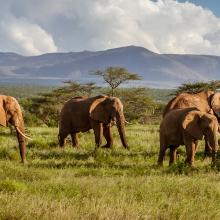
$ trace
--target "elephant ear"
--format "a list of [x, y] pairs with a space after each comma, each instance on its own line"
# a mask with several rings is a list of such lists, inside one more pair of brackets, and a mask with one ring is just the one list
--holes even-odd
[[188, 134], [192, 136], [197, 140], [202, 140], [203, 134], [202, 130], [200, 126], [200, 116], [198, 112], [199, 111], [192, 111], [185, 115], [183, 122], [182, 123], [183, 128]]
[[5, 128], [7, 126], [6, 113], [4, 108], [4, 104], [3, 100], [0, 100], [0, 125], [4, 126]]
[[211, 106], [214, 112], [219, 119], [220, 119], [220, 92], [218, 92], [214, 94], [211, 101]]
[[94, 120], [101, 122], [105, 124], [108, 124], [109, 122], [109, 115], [105, 109], [104, 103], [106, 99], [107, 98], [99, 98], [94, 101], [90, 107], [89, 112], [90, 118], [92, 118]]
[[211, 123], [214, 122], [215, 122], [218, 127], [218, 122], [216, 117], [214, 115], [208, 114], [207, 113], [202, 116], [200, 122], [201, 120], [200, 125], [202, 129], [207, 129], [205, 128], [210, 127]]

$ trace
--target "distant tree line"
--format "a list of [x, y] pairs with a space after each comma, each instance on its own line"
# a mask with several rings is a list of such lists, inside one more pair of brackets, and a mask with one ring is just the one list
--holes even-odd
[[[111, 95], [112, 90], [107, 88], [101, 88], [96, 86], [92, 83], [86, 84], [80, 84], [76, 82], [72, 81], [67, 81], [65, 86], [46, 93], [40, 94], [38, 96], [22, 100], [22, 105], [25, 111], [25, 117], [27, 122], [31, 125], [36, 125], [45, 124], [48, 126], [57, 126], [59, 115], [60, 110], [65, 102], [71, 98], [77, 96], [94, 96], [100, 94]], [[124, 111], [126, 119], [133, 122], [145, 123], [151, 120], [151, 116], [153, 116], [154, 120], [160, 116], [162, 111], [161, 104], [156, 103], [149, 95], [149, 90], [145, 88], [125, 88], [121, 89], [117, 89], [115, 92], [115, 96], [119, 97], [122, 101], [124, 106]]]
[[[126, 69], [119, 67], [110, 67], [104, 70], [96, 70], [91, 73], [101, 77], [102, 77], [104, 81], [110, 87], [99, 87], [93, 83], [80, 84], [74, 81], [68, 81], [64, 82], [64, 86], [57, 88], [45, 90], [41, 93], [36, 94], [31, 96], [27, 96], [19, 101], [20, 101], [24, 109], [24, 116], [27, 123], [32, 126], [44, 124], [48, 126], [58, 126], [59, 113], [64, 103], [72, 97], [81, 96], [87, 96], [89, 97], [101, 94], [118, 97], [122, 100], [124, 107], [124, 113], [127, 121], [140, 123], [159, 122], [164, 108], [166, 104], [165, 102], [157, 102], [152, 96], [152, 90], [145, 88], [117, 88], [123, 83], [133, 80], [140, 80], [141, 78], [136, 74], [128, 72]], [[178, 87], [167, 99], [169, 99], [173, 96], [183, 92], [192, 93], [196, 93], [205, 90], [211, 90], [215, 91], [220, 89], [220, 81], [211, 81], [209, 82], [205, 82], [185, 83]], [[161, 97], [160, 93], [165, 91], [157, 89], [157, 97]]]
[[30, 123], [35, 124], [43, 123], [49, 126], [52, 126], [57, 125], [58, 120], [59, 116], [59, 112], [65, 102], [71, 98], [75, 96], [91, 96], [92, 91], [96, 89], [98, 89], [96, 88], [94, 83], [82, 84], [77, 83], [72, 81], [66, 81], [64, 86], [45, 93], [40, 93], [36, 96], [35, 97], [27, 98], [26, 99], [22, 101], [22, 105], [25, 110], [26, 114], [25, 115], [27, 119], [26, 121]]
[[219, 89], [220, 89], [220, 80], [211, 80], [213, 81], [205, 82], [199, 82], [189, 83], [185, 83], [181, 85], [175, 90], [174, 95], [180, 94], [180, 93], [184, 92], [194, 94], [199, 92], [204, 91], [210, 90], [215, 91]]

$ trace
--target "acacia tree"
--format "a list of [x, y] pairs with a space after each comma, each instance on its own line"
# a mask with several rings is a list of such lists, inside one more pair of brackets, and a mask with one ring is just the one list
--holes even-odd
[[203, 91], [210, 90], [215, 91], [219, 89], [220, 89], [220, 81], [218, 80], [212, 80], [214, 81], [204, 82], [199, 82], [189, 83], [185, 83], [178, 87], [174, 94], [175, 95], [177, 95], [183, 92], [185, 92], [193, 94]]
[[24, 107], [27, 112], [32, 114], [28, 116], [31, 117], [31, 115], [36, 115], [41, 121], [49, 126], [53, 126], [57, 124], [58, 114], [59, 116], [59, 111], [64, 103], [65, 102], [71, 98], [75, 96], [90, 96], [93, 91], [97, 88], [94, 83], [80, 84], [76, 82], [72, 81], [67, 81], [63, 83], [67, 84], [66, 85], [62, 87], [56, 89], [50, 92], [39, 94], [38, 96], [27, 99], [23, 104]]
[[93, 75], [102, 76], [105, 82], [108, 83], [111, 88], [111, 95], [114, 96], [114, 89], [116, 89], [119, 85], [128, 81], [135, 80], [140, 80], [141, 78], [141, 77], [134, 73], [129, 73], [127, 69], [120, 67], [109, 67], [104, 70], [97, 70], [92, 72]]

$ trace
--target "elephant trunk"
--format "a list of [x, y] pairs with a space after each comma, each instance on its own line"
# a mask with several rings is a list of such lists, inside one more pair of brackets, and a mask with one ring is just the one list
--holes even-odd
[[207, 136], [208, 141], [208, 145], [210, 146], [212, 153], [212, 161], [214, 162], [216, 158], [216, 155], [218, 147], [218, 137], [217, 130], [216, 132], [212, 132], [211, 135], [210, 133], [208, 138]]
[[121, 141], [123, 146], [128, 149], [129, 148], [127, 142], [125, 135], [125, 124], [124, 126], [125, 120], [124, 116], [121, 112], [121, 114], [118, 113], [116, 116], [116, 123], [120, 137]]
[[26, 145], [25, 136], [23, 134], [25, 133], [24, 124], [23, 120], [21, 121], [20, 121], [18, 125], [15, 126], [17, 135], [17, 137], [19, 145], [20, 154], [21, 158], [21, 162], [24, 163], [26, 159]]

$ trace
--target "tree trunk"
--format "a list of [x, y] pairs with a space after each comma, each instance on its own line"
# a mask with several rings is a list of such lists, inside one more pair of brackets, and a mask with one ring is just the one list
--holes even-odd
[[114, 94], [114, 90], [113, 87], [111, 93], [113, 94], [111, 94], [113, 98]]

